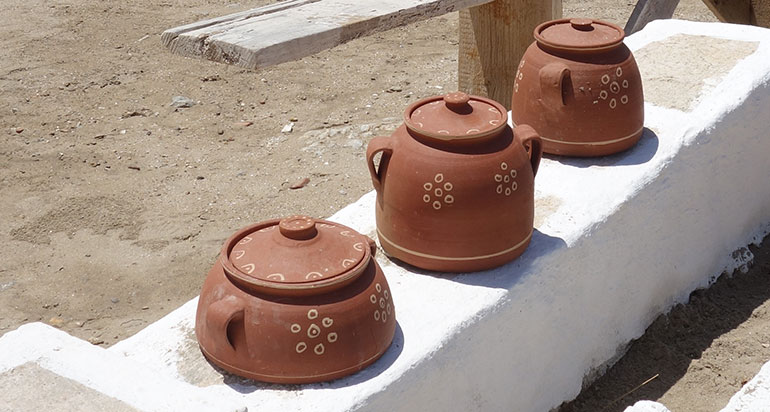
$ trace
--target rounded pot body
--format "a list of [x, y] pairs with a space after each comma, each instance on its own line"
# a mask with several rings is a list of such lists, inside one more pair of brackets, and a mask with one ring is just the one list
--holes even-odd
[[519, 127], [515, 135], [506, 124], [498, 134], [479, 144], [465, 145], [432, 144], [402, 125], [391, 136], [374, 138], [368, 147], [369, 162], [376, 151], [383, 151], [378, 172], [370, 167], [377, 192], [376, 219], [379, 240], [386, 253], [412, 265], [429, 270], [452, 272], [469, 272], [496, 267], [516, 258], [525, 250], [532, 236], [534, 209], [534, 178], [541, 154], [538, 136], [529, 126]]
[[[561, 155], [578, 156], [600, 156], [623, 151], [633, 146], [639, 139], [643, 131], [644, 113], [644, 102], [642, 82], [639, 70], [631, 52], [622, 42], [623, 32], [619, 27], [607, 23], [591, 20], [565, 19], [544, 23], [535, 30], [536, 41], [527, 49], [520, 63], [515, 80], [512, 101], [512, 117], [514, 124], [529, 124], [539, 132], [543, 141], [543, 152]], [[558, 41], [548, 42], [541, 36], [554, 27], [567, 26], [560, 35], [569, 35], [568, 29], [580, 34], [591, 31], [593, 26], [612, 31], [617, 37], [592, 49], [590, 39], [585, 46], [575, 45], [568, 47]], [[573, 22], [577, 20], [583, 22], [583, 27]]]
[[277, 294], [266, 293], [266, 287], [254, 288], [228, 273], [227, 264], [228, 246], [206, 277], [198, 303], [195, 328], [197, 338], [202, 351], [211, 362], [227, 371], [240, 376], [266, 382], [296, 384], [332, 380], [357, 372], [375, 361], [387, 350], [394, 336], [396, 324], [393, 300], [384, 274], [373, 258], [367, 244], [367, 257], [358, 274], [340, 287], [318, 293], [296, 293], [284, 291]]

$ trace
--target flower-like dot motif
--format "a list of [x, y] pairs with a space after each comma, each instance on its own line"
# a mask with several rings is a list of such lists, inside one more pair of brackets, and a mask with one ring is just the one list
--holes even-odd
[[[295, 344], [295, 353], [302, 354], [314, 343], [313, 340], [319, 339], [323, 339], [321, 327], [315, 323], [310, 323], [306, 332], [307, 338], [311, 341], [300, 341]], [[320, 324], [327, 330], [332, 327], [334, 320], [330, 316], [326, 316], [321, 319]], [[323, 343], [318, 343], [313, 346], [313, 353], [320, 356], [324, 354], [326, 349]], [[333, 343], [337, 341], [339, 337], [337, 333], [332, 330], [325, 335], [325, 338], [328, 343]], [[293, 323], [289, 328], [292, 334], [299, 334], [303, 329], [302, 325], [298, 323]], [[308, 319], [312, 320], [319, 317], [319, 313], [317, 309], [310, 309], [307, 313]], [[372, 293], [371, 298], [376, 305], [377, 297]]]
[[502, 162], [500, 166], [500, 173], [496, 173], [493, 178], [496, 184], [496, 194], [505, 194], [505, 196], [509, 196], [518, 189], [518, 184], [516, 180], [518, 173], [516, 169], [511, 168], [510, 172], [508, 172], [509, 166], [506, 162]]
[[423, 187], [426, 193], [423, 194], [422, 199], [425, 203], [430, 203], [435, 210], [439, 210], [446, 204], [452, 204], [454, 201], [454, 197], [447, 192], [452, 192], [453, 186], [452, 182], [445, 181], [443, 173], [437, 173], [434, 177], [432, 182], [428, 182], [424, 183]]
[[[623, 73], [622, 67], [618, 67], [608, 74], [604, 74], [601, 79], [602, 86], [609, 86], [609, 91], [615, 94], [619, 94], [623, 89], [627, 89], [629, 87], [629, 83], [628, 79], [621, 80]], [[599, 91], [598, 99], [607, 101], [610, 109], [615, 109], [618, 105], [618, 99], [622, 104], [626, 104], [630, 101], [628, 95], [622, 95], [619, 99], [615, 98], [609, 98], [609, 94], [607, 90], [603, 89]], [[593, 101], [598, 104], [599, 100]], [[614, 79], [610, 76], [614, 76]]]
[[388, 289], [383, 287], [379, 283], [375, 283], [375, 289], [380, 296], [378, 300], [375, 294], [370, 295], [370, 300], [374, 305], [373, 317], [375, 322], [380, 322], [386, 323], [389, 315], [391, 315], [393, 310], [390, 300], [390, 293]]

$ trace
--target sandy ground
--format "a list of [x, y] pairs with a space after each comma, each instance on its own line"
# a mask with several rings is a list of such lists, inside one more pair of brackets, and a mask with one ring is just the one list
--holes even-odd
[[[226, 236], [248, 223], [293, 213], [325, 217], [371, 190], [362, 152], [371, 136], [390, 133], [399, 122], [403, 108], [417, 99], [457, 88], [457, 13], [364, 38], [307, 58], [255, 72], [169, 54], [159, 42], [164, 29], [269, 3], [265, 0], [239, 3], [222, 0], [99, 0], [4, 0], [0, 24], [0, 243], [0, 335], [26, 322], [43, 321], [98, 345], [110, 345], [131, 335], [196, 295]], [[697, 303], [675, 309], [670, 316], [660, 318], [620, 363], [565, 411], [621, 410], [637, 398], [661, 399], [677, 411], [715, 411], [770, 358], [767, 336], [769, 247], [758, 250], [759, 262], [752, 273], [725, 280], [709, 291], [696, 293]], [[634, 1], [564, 1], [565, 16], [594, 16], [624, 25]], [[682, 0], [676, 17], [713, 22], [715, 17], [697, 0]], [[659, 377], [616, 403], [611, 402], [658, 372]], [[175, 95], [192, 99], [192, 108], [172, 107]], [[289, 188], [307, 177], [310, 183], [299, 189]], [[293, 122], [293, 131], [282, 134], [281, 129]]]

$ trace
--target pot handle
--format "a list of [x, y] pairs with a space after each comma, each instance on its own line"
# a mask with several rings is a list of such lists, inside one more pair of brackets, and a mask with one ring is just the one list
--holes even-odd
[[565, 98], [564, 85], [569, 84], [570, 76], [570, 70], [566, 64], [559, 62], [553, 62], [546, 65], [539, 70], [540, 84], [542, 102], [549, 107], [558, 107], [566, 105]]
[[[373, 185], [376, 191], [379, 193], [381, 192], [381, 172], [383, 172], [382, 167], [392, 154], [393, 152], [392, 141], [390, 137], [374, 137], [369, 143], [367, 147], [367, 162]], [[378, 152], [383, 152], [380, 162], [380, 170], [376, 170], [374, 164], [374, 157]]]
[[228, 356], [236, 357], [237, 348], [232, 335], [236, 333], [245, 335], [245, 331], [236, 332], [231, 328], [237, 326], [244, 327], [244, 305], [242, 300], [232, 295], [229, 295], [211, 304], [207, 310], [206, 318], [208, 330], [212, 337], [215, 348]]
[[525, 124], [523, 125], [517, 125], [514, 129], [514, 135], [515, 139], [518, 139], [525, 148], [530, 159], [533, 172], [533, 175], [536, 175], [539, 167], [540, 161], [542, 157], [542, 142], [540, 137], [536, 131], [530, 126]]

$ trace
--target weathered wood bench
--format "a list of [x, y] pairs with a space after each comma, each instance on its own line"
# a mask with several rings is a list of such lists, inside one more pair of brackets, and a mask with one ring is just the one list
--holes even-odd
[[[331, 48], [356, 38], [460, 10], [458, 68], [458, 88], [470, 93], [488, 96], [509, 107], [515, 73], [521, 56], [532, 41], [532, 30], [540, 22], [561, 17], [563, 0], [287, 0], [258, 8], [198, 22], [167, 30], [162, 35], [162, 42], [175, 53], [256, 69], [294, 60]], [[759, 0], [703, 0], [723, 20], [748, 24], [755, 15], [769, 17], [767, 1], [763, 7]], [[680, 0], [639, 0], [625, 28], [627, 35], [637, 31], [652, 20], [671, 17]], [[763, 11], [754, 13], [759, 6]]]
[[458, 62], [459, 88], [472, 93], [489, 96], [509, 106], [514, 78], [520, 57], [532, 41], [532, 30], [539, 22], [561, 17], [562, 0], [289, 0], [233, 14], [198, 22], [167, 30], [162, 36], [163, 43], [175, 53], [256, 69], [294, 60], [331, 48], [356, 38], [456, 11], [461, 11], [460, 48]]

